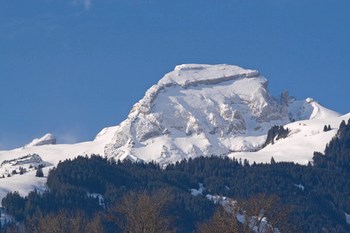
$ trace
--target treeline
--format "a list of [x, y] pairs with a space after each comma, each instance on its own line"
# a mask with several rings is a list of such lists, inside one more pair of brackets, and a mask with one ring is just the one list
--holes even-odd
[[286, 129], [282, 126], [274, 126], [268, 131], [266, 140], [264, 144], [264, 147], [270, 144], [274, 144], [276, 139], [276, 141], [280, 139], [286, 138], [290, 132], [290, 131], [287, 127]]
[[[114, 207], [123, 202], [123, 198], [131, 193], [145, 193], [150, 196], [154, 196], [158, 193], [168, 193], [169, 201], [167, 208], [167, 212], [172, 214], [172, 222], [179, 232], [190, 232], [196, 227], [196, 223], [209, 218], [213, 212], [215, 207], [214, 203], [209, 201], [203, 196], [193, 197], [188, 189], [198, 187], [198, 182], [184, 174], [177, 178], [176, 172], [169, 172], [169, 175], [155, 163], [132, 163], [128, 161], [123, 162], [110, 160], [96, 155], [89, 157], [80, 156], [73, 160], [67, 160], [58, 164], [57, 168], [50, 171], [47, 181], [48, 191], [41, 193], [34, 191], [30, 193], [27, 197], [22, 197], [16, 192], [10, 193], [2, 200], [2, 204], [6, 209], [8, 213], [15, 217], [17, 221], [23, 222], [26, 227], [33, 217], [50, 215], [53, 216], [58, 213], [66, 213], [74, 217], [78, 213], [83, 212], [86, 218], [93, 219], [97, 214], [102, 220], [103, 232], [123, 232], [124, 226], [123, 218], [118, 218], [118, 221], [114, 221]], [[104, 206], [100, 205], [98, 198], [92, 198], [97, 193], [103, 197]]]
[[[57, 168], [50, 171], [47, 182], [49, 192], [40, 193], [33, 191], [26, 197], [22, 197], [15, 193], [10, 193], [2, 200], [2, 204], [6, 209], [20, 224], [15, 227], [8, 226], [8, 230], [14, 232], [170, 232], [250, 232], [252, 228], [237, 220], [247, 219], [256, 221], [256, 227], [263, 226], [258, 222], [266, 219], [272, 228], [277, 228], [284, 232], [350, 232], [350, 225], [346, 223], [345, 213], [350, 213], [350, 150], [350, 123], [343, 122], [335, 138], [328, 144], [324, 155], [315, 152], [314, 160], [305, 167], [292, 163], [250, 164], [246, 161], [215, 157], [201, 157], [175, 163], [162, 169], [156, 163], [132, 163], [128, 161], [120, 162], [97, 156], [85, 157], [81, 156], [73, 160], [67, 160], [58, 164]], [[206, 194], [222, 196], [228, 198], [225, 203], [217, 204], [207, 198]], [[204, 187], [203, 193], [196, 196], [191, 195], [190, 189], [198, 189], [200, 182]], [[97, 192], [103, 197], [103, 205], [97, 198], [93, 198]], [[226, 209], [222, 209], [221, 204], [224, 204]], [[259, 218], [260, 215], [267, 218]]]
[[324, 154], [317, 152], [314, 153], [314, 164], [319, 167], [331, 170], [344, 170], [350, 172], [350, 119], [348, 122], [342, 121], [336, 136], [330, 141], [326, 147]]

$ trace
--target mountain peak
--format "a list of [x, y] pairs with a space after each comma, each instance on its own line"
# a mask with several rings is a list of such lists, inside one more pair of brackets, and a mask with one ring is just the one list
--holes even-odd
[[148, 161], [153, 160], [162, 163], [167, 163], [189, 157], [193, 157], [201, 155], [221, 155], [236, 151], [256, 150], [263, 144], [264, 136], [272, 125], [283, 125], [290, 122], [287, 111], [269, 94], [267, 87], [267, 80], [255, 70], [244, 69], [237, 66], [221, 64], [217, 65], [195, 64], [177, 65], [174, 71], [169, 72], [156, 84], [151, 87], [140, 101], [135, 104], [128, 117], [117, 129], [111, 143], [105, 146], [105, 154], [119, 159], [132, 156]]
[[43, 136], [44, 137], [34, 139], [32, 142], [26, 145], [25, 146], [25, 147], [29, 147], [45, 145], [52, 145], [56, 144], [56, 138], [50, 133], [48, 133]]

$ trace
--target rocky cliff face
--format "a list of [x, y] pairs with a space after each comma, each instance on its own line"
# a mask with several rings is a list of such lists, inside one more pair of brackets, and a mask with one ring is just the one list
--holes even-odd
[[[204, 65], [191, 64], [177, 66], [174, 71], [167, 74], [155, 85], [150, 88], [139, 102], [135, 104], [127, 119], [118, 126], [112, 141], [105, 148], [105, 154], [116, 159], [153, 160], [162, 163], [173, 162], [183, 158], [194, 157], [202, 155], [222, 155], [235, 151], [250, 151], [258, 149], [263, 143], [268, 129], [275, 125], [283, 125], [289, 123], [299, 105], [291, 104], [294, 100], [285, 93], [281, 96], [281, 100], [274, 99], [269, 93], [266, 78], [260, 75], [258, 71], [245, 69], [230, 65]], [[300, 114], [299, 118], [306, 117]]]

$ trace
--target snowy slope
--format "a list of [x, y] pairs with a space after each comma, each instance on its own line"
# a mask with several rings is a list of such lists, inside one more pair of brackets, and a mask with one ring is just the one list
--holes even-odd
[[296, 121], [310, 119], [324, 119], [336, 117], [340, 116], [340, 114], [324, 107], [315, 101], [311, 98], [307, 98], [306, 100], [301, 101], [291, 100], [288, 104], [287, 109], [288, 107], [289, 117], [292, 121]]
[[[177, 66], [174, 71], [167, 74], [155, 85], [150, 88], [142, 99], [134, 105], [127, 119], [117, 126], [105, 128], [96, 137], [93, 141], [67, 145], [62, 144], [52, 145], [55, 138], [49, 134], [28, 144], [24, 147], [8, 151], [0, 151], [0, 183], [0, 199], [8, 192], [17, 190], [24, 194], [35, 188], [39, 190], [45, 189], [45, 178], [35, 177], [35, 167], [40, 163], [44, 164], [44, 175], [60, 161], [80, 155], [100, 154], [118, 159], [130, 159], [134, 161], [154, 161], [164, 164], [172, 163], [182, 159], [191, 157], [216, 155], [240, 158], [258, 162], [269, 162], [272, 156], [277, 161], [293, 161], [304, 164], [311, 160], [314, 151], [323, 152], [326, 144], [334, 136], [341, 121], [350, 118], [350, 114], [342, 116], [335, 112], [325, 108], [310, 98], [303, 100], [295, 100], [285, 92], [278, 98], [271, 97], [267, 87], [267, 79], [260, 75], [258, 71], [244, 69], [236, 66], [226, 65], [206, 65], [190, 64]], [[261, 149], [265, 141], [267, 132], [273, 125], [285, 125], [292, 131], [288, 137]], [[7, 177], [14, 170], [19, 171], [24, 168], [26, 172], [21, 175], [17, 174]], [[333, 129], [328, 132], [323, 132], [323, 127], [330, 124]]]
[[[6, 167], [0, 167], [0, 178], [0, 200], [5, 196], [7, 192], [14, 191], [18, 191], [23, 195], [27, 194], [30, 191], [36, 189], [39, 191], [45, 190], [46, 177], [50, 169], [57, 165], [60, 161], [64, 161], [65, 159], [74, 158], [78, 155], [84, 155], [99, 154], [103, 155], [104, 147], [111, 139], [115, 130], [115, 127], [111, 127], [103, 130], [98, 136], [95, 141], [72, 144], [63, 144], [51, 145], [33, 146], [29, 147], [27, 146], [9, 151], [0, 151], [0, 164], [7, 160], [16, 160], [24, 156], [36, 154], [39, 155], [45, 165], [43, 169], [45, 178], [40, 178], [35, 176], [36, 172], [35, 169], [28, 169], [28, 171], [22, 175], [19, 174], [8, 177], [1, 178], [6, 169], [11, 173], [12, 170], [20, 168], [17, 164], [10, 167], [5, 163]], [[20, 166], [27, 168], [31, 165], [35, 168], [36, 162]]]
[[[335, 116], [325, 117], [326, 109], [320, 116], [315, 119], [298, 121], [285, 125], [285, 128], [292, 130], [287, 138], [278, 140], [272, 145], [270, 145], [256, 152], [246, 152], [232, 153], [228, 156], [243, 159], [247, 159], [251, 162], [264, 163], [269, 163], [272, 156], [276, 162], [285, 161], [295, 162], [301, 164], [306, 164], [312, 160], [313, 154], [314, 151], [318, 151], [323, 153], [327, 143], [336, 135], [339, 126], [342, 120], [348, 121], [350, 118], [350, 113], [343, 116]], [[323, 130], [324, 125], [331, 125], [332, 130], [325, 132]]]

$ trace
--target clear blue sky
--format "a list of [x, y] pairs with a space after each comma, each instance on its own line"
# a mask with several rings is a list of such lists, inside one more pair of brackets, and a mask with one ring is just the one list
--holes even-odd
[[89, 140], [104, 127], [118, 124], [125, 119], [133, 104], [143, 97], [145, 91], [176, 65], [184, 63], [227, 63], [258, 70], [269, 79], [269, 89], [276, 95], [286, 89], [299, 100], [311, 96], [327, 107], [343, 113], [350, 112], [349, 100], [350, 76], [350, 0], [168, 0], [0, 0], [0, 149], [11, 148], [22, 145], [48, 132], [55, 134], [61, 142]]

